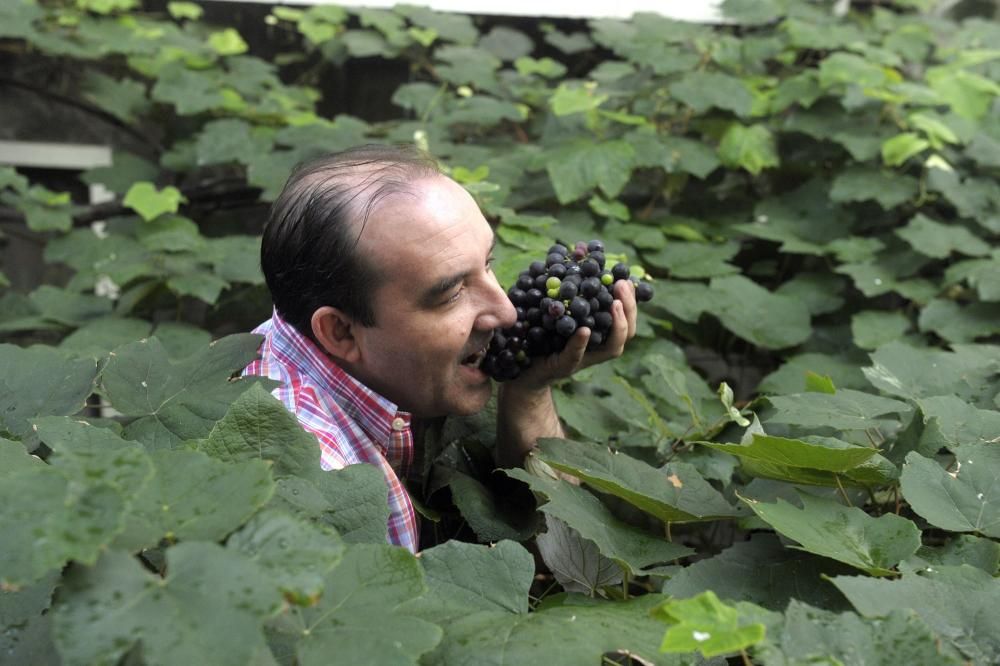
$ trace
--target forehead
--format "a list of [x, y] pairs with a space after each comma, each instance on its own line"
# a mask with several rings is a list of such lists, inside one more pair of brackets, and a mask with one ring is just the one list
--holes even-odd
[[413, 181], [406, 191], [394, 194], [379, 204], [366, 225], [359, 242], [359, 248], [379, 266], [390, 269], [409, 258], [418, 258], [426, 262], [454, 262], [469, 252], [478, 259], [492, 240], [492, 231], [472, 197], [465, 189], [447, 177], [436, 176]]

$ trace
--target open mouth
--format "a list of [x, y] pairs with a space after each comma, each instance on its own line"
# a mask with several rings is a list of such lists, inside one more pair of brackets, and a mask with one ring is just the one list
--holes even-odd
[[481, 348], [473, 353], [467, 356], [462, 360], [461, 364], [477, 368], [479, 368], [486, 355], [490, 342], [492, 339], [492, 333], [484, 342]]

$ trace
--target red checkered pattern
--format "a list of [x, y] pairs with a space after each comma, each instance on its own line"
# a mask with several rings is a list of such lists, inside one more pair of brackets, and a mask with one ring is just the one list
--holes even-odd
[[388, 522], [388, 541], [415, 552], [418, 541], [418, 528], [413, 506], [400, 480], [408, 475], [414, 456], [414, 444], [410, 414], [398, 410], [396, 405], [367, 388], [336, 365], [308, 339], [274, 312], [272, 318], [253, 331], [266, 336], [260, 350], [261, 358], [246, 367], [242, 374], [262, 375], [280, 381], [283, 385], [271, 392], [297, 417], [303, 428], [317, 436], [321, 450], [321, 467], [326, 470], [336, 470], [352, 464], [369, 463], [381, 469], [389, 487], [388, 500], [391, 513]]

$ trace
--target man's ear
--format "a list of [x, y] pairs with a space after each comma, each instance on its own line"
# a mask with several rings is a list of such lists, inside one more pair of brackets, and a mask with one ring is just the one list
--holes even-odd
[[339, 309], [329, 306], [324, 306], [317, 309], [311, 317], [311, 329], [316, 340], [323, 349], [336, 359], [351, 364], [355, 363], [361, 358], [360, 349], [354, 335], [354, 321]]

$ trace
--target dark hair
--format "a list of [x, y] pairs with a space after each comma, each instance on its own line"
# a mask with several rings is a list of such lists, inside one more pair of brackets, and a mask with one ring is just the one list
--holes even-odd
[[300, 164], [295, 168], [272, 207], [263, 234], [261, 253], [261, 266], [277, 312], [300, 332], [315, 342], [311, 327], [311, 315], [322, 306], [335, 306], [364, 326], [372, 326], [376, 323], [370, 297], [383, 278], [370, 260], [357, 252], [357, 244], [375, 207], [387, 196], [410, 191], [409, 184], [418, 179], [442, 173], [433, 158], [415, 147], [371, 144], [320, 157]]

